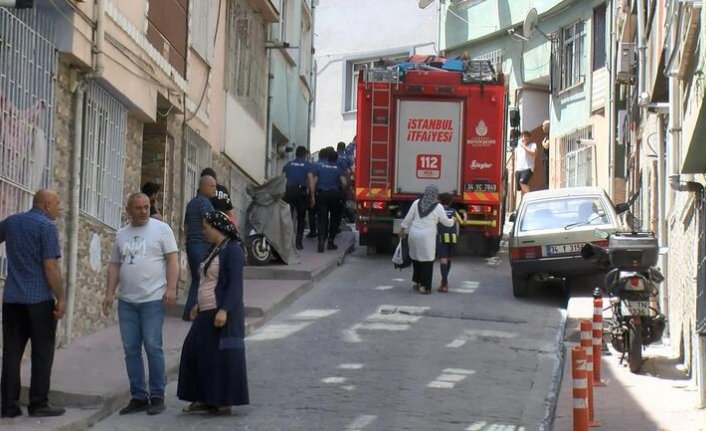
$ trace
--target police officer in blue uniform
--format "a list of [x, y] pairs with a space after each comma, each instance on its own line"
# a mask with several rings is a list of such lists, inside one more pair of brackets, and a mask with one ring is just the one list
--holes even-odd
[[345, 173], [337, 163], [338, 154], [333, 147], [328, 147], [320, 151], [320, 160], [312, 169], [313, 177], [310, 183], [310, 206], [318, 205], [318, 252], [323, 252], [327, 240], [327, 249], [332, 250], [338, 249], [333, 240], [338, 231], [339, 214], [342, 197], [342, 190], [346, 187], [347, 181]]
[[296, 213], [296, 236], [295, 245], [298, 250], [303, 249], [302, 239], [305, 226], [305, 221], [307, 206], [307, 196], [308, 184], [312, 176], [310, 163], [306, 159], [309, 151], [303, 146], [297, 146], [295, 153], [295, 159], [285, 164], [282, 170], [286, 177], [287, 183], [284, 199], [290, 206], [293, 218]]

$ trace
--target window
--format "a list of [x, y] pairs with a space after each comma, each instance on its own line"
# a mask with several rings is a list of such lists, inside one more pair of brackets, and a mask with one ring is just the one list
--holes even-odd
[[190, 2], [191, 14], [191, 47], [205, 60], [209, 62], [213, 61], [215, 36], [214, 31], [217, 9], [217, 3], [210, 0], [193, 0]]
[[606, 66], [606, 5], [602, 4], [594, 10], [593, 17], [593, 69], [594, 71], [602, 68]]
[[226, 89], [243, 103], [246, 110], [263, 126], [266, 120], [266, 101], [267, 81], [268, 77], [265, 50], [266, 27], [260, 16], [252, 8], [247, 0], [234, 0], [228, 2], [227, 69]]
[[115, 229], [120, 227], [123, 204], [124, 144], [126, 132], [127, 110], [121, 103], [93, 81], [88, 87], [85, 94], [82, 149], [80, 210]]
[[309, 16], [305, 8], [302, 8], [302, 15], [299, 48], [299, 59], [298, 63], [299, 69], [299, 75], [304, 78], [309, 85], [311, 78], [312, 54], [312, 34]]
[[211, 166], [212, 162], [212, 156], [211, 147], [205, 139], [192, 129], [187, 126], [186, 133], [186, 152], [185, 156], [186, 164], [186, 177], [184, 194], [185, 204], [189, 202], [196, 195], [199, 185], [201, 171], [205, 168]]
[[361, 72], [367, 69], [373, 68], [375, 62], [383, 58], [389, 63], [405, 61], [409, 58], [409, 53], [399, 53], [391, 55], [383, 55], [372, 58], [347, 61], [345, 71], [345, 89], [344, 112], [353, 112], [357, 110], [357, 84]]
[[565, 89], [581, 82], [584, 74], [583, 65], [584, 52], [585, 48], [585, 24], [582, 20], [573, 25], [563, 29], [562, 67], [563, 71], [562, 76], [562, 89]]
[[[29, 210], [34, 190], [51, 185], [50, 173], [53, 148], [52, 134], [54, 106], [53, 102], [54, 86], [54, 76], [56, 69], [56, 47], [51, 43], [54, 25], [53, 21], [35, 9], [16, 10], [0, 7], [0, 38], [2, 45], [0, 68], [0, 221], [13, 213]], [[0, 247], [0, 280], [8, 273], [4, 242]], [[22, 49], [23, 45], [30, 48]]]
[[579, 140], [584, 139], [589, 141], [592, 137], [592, 127], [588, 126], [574, 131], [574, 132], [561, 136], [558, 140], [561, 158], [561, 187], [590, 186], [594, 185], [595, 159], [595, 146], [591, 145], [579, 144]]
[[552, 92], [556, 94], [558, 92], [571, 87], [582, 82], [585, 72], [584, 68], [585, 46], [585, 22], [579, 21], [552, 34], [552, 47], [551, 60], [552, 64], [551, 73], [552, 73], [551, 80]]

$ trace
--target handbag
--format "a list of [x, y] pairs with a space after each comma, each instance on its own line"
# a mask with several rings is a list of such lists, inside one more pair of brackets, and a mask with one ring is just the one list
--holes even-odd
[[400, 240], [392, 258], [392, 263], [396, 269], [401, 269], [411, 266], [412, 262], [409, 252], [408, 239], [406, 238], [400, 239]]

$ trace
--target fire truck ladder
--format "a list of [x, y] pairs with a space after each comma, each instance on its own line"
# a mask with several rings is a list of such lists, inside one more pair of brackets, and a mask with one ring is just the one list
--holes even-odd
[[392, 88], [393, 84], [399, 86], [399, 74], [397, 70], [388, 70], [373, 69], [366, 71], [365, 80], [372, 86], [371, 132], [370, 159], [370, 169], [369, 176], [371, 188], [382, 188], [386, 190], [390, 190], [390, 170], [391, 146], [390, 141], [392, 136], [391, 129], [391, 116]]

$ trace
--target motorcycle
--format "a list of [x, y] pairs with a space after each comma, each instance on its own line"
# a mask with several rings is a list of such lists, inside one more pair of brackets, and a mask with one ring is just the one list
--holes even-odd
[[286, 180], [282, 174], [258, 186], [247, 186], [246, 192], [252, 200], [246, 211], [246, 221], [245, 230], [247, 234], [244, 240], [247, 250], [247, 256], [248, 264], [257, 266], [264, 265], [275, 259], [287, 264], [295, 264], [300, 262], [294, 246], [294, 234], [291, 214], [289, 205], [282, 200], [285, 192]]
[[657, 240], [652, 233], [640, 232], [622, 232], [609, 235], [605, 232], [597, 231], [596, 236], [608, 240], [608, 248], [592, 243], [585, 244], [580, 252], [583, 258], [597, 261], [602, 269], [608, 269], [601, 289], [609, 295], [609, 306], [613, 314], [608, 322], [611, 345], [617, 352], [621, 353], [620, 363], [622, 364], [626, 356], [631, 372], [638, 373], [643, 365], [642, 354], [643, 347], [661, 340], [666, 324], [666, 317], [660, 312], [658, 299], [659, 291], [658, 287], [664, 280], [662, 273], [655, 267], [660, 249]]

